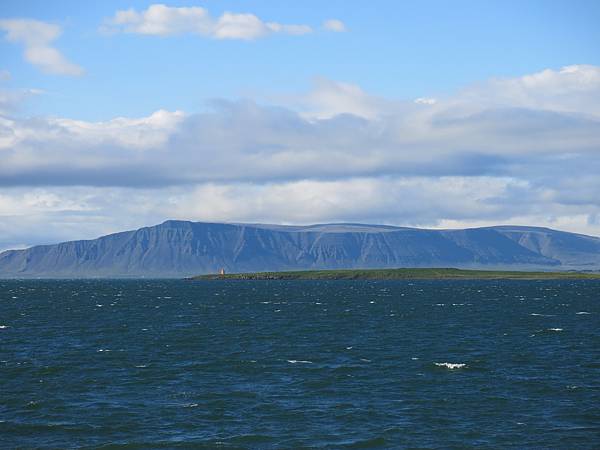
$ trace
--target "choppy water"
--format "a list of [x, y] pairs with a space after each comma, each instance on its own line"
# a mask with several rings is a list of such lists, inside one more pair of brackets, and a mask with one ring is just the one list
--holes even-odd
[[296, 281], [247, 282], [119, 281], [0, 281], [0, 448], [71, 448], [80, 446], [114, 448], [517, 448], [600, 448], [600, 282], [588, 281]]

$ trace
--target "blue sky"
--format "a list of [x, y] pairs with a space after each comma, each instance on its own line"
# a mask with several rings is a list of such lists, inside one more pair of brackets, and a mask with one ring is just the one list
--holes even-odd
[[326, 1], [188, 1], [156, 3], [149, 1], [22, 1], [0, 3], [0, 249], [95, 236], [172, 219], [296, 223], [353, 221], [437, 228], [479, 226], [504, 223], [545, 226], [600, 236], [600, 34], [600, 3], [596, 1]]
[[[253, 13], [265, 21], [308, 24], [318, 30], [307, 36], [273, 36], [252, 41], [207, 39], [192, 35], [163, 37], [128, 34], [105, 36], [97, 30], [103, 20], [124, 9], [145, 10], [153, 2], [5, 1], [0, 8], [2, 17], [26, 17], [59, 24], [63, 32], [55, 45], [70, 59], [86, 69], [86, 76], [76, 78], [44, 75], [23, 60], [20, 46], [0, 40], [1, 63], [13, 74], [10, 86], [42, 89], [47, 94], [28, 104], [27, 113], [66, 116], [90, 120], [105, 120], [118, 115], [133, 116], [144, 115], [161, 108], [200, 111], [206, 99], [262, 95], [278, 92], [301, 92], [308, 89], [312, 78], [318, 76], [355, 83], [373, 94], [398, 98], [433, 96], [459, 89], [468, 84], [494, 77], [509, 77], [572, 64], [600, 64], [600, 26], [600, 3], [593, 1], [539, 1], [465, 2], [427, 1], [420, 2], [304, 1], [300, 2], [246, 1], [164, 2], [173, 6], [203, 6], [215, 17], [226, 11]], [[327, 33], [317, 29], [329, 17], [342, 20], [349, 30], [345, 33]]]

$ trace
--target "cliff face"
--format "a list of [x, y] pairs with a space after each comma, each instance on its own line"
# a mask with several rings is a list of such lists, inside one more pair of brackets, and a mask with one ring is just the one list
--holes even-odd
[[428, 230], [382, 226], [339, 224], [307, 226], [282, 226], [238, 224], [202, 223], [182, 221], [167, 221], [160, 225], [109, 235], [92, 240], [71, 242], [7, 251], [0, 254], [0, 277], [180, 277], [204, 273], [215, 273], [222, 267], [228, 272], [338, 268], [439, 267], [536, 269], [600, 269], [600, 238], [531, 227], [496, 227], [460, 230]]

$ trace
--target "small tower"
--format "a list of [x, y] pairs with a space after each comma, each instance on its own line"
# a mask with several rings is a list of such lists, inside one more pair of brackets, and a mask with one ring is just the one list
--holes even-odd
[[225, 275], [225, 269], [223, 268], [221, 268], [219, 274], [220, 275]]

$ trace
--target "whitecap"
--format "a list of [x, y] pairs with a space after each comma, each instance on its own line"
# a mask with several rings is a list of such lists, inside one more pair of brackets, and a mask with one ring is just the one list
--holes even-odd
[[287, 360], [287, 362], [294, 364], [298, 363], [301, 364], [310, 364], [314, 363], [312, 361], [304, 360]]
[[6, 325], [0, 325], [0, 329], [5, 329], [10, 327]]
[[548, 331], [553, 331], [560, 332], [564, 330], [561, 328], [549, 328]]
[[582, 311], [578, 312], [575, 314], [580, 315], [588, 315], [592, 313], [590, 313], [585, 311]]
[[450, 363], [448, 362], [438, 363], [436, 361], [435, 365], [439, 367], [444, 367], [450, 369], [450, 370], [459, 369], [466, 367], [466, 364], [464, 363]]

